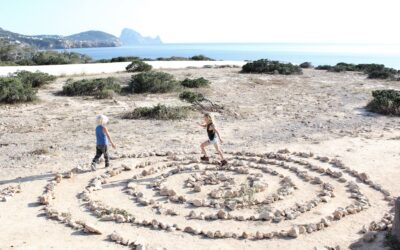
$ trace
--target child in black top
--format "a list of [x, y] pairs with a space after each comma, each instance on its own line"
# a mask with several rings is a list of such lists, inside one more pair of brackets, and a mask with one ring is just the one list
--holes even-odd
[[199, 125], [207, 129], [208, 140], [204, 142], [200, 145], [201, 149], [202, 152], [204, 156], [201, 157], [201, 160], [205, 161], [209, 161], [209, 157], [207, 156], [207, 152], [205, 151], [205, 147], [209, 145], [214, 145], [215, 148], [218, 154], [220, 155], [221, 159], [221, 166], [227, 165], [227, 161], [225, 160], [220, 148], [220, 143], [224, 143], [223, 142], [218, 131], [215, 126], [212, 116], [208, 113], [204, 114], [204, 123]]

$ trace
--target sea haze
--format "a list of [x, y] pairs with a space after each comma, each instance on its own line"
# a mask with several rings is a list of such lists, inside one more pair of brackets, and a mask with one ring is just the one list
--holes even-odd
[[188, 57], [200, 54], [219, 60], [254, 60], [264, 58], [295, 63], [301, 63], [305, 61], [311, 62], [315, 65], [330, 64], [335, 64], [339, 62], [356, 63], [377, 63], [384, 64], [389, 67], [400, 69], [400, 44], [390, 44], [386, 45], [380, 44], [302, 44], [280, 43], [252, 44], [244, 44], [221, 43], [217, 44], [171, 44], [149, 45], [127, 46], [119, 47], [67, 49], [67, 51], [73, 51], [89, 55], [94, 59], [108, 59], [120, 56], [138, 56], [138, 57], [155, 59], [159, 57], [169, 57], [173, 56]]

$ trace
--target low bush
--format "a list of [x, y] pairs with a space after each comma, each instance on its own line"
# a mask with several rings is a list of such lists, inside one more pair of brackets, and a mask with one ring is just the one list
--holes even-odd
[[88, 63], [92, 61], [90, 57], [86, 55], [73, 52], [66, 52], [46, 51], [42, 51], [35, 53], [30, 60], [29, 60], [18, 62], [18, 64], [23, 65], [50, 65], [71, 64]]
[[194, 55], [196, 56], [191, 56], [193, 57], [189, 58], [190, 60], [199, 61], [214, 61], [214, 59], [212, 59], [203, 55]]
[[339, 62], [341, 63], [338, 63], [333, 67], [330, 69], [329, 70], [329, 71], [336, 72], [354, 71], [360, 71], [357, 69], [357, 65], [353, 64], [348, 64], [343, 62]]
[[400, 114], [400, 91], [396, 90], [389, 89], [387, 90], [376, 90], [372, 92], [373, 100], [368, 103], [367, 108], [369, 110], [373, 112], [382, 114], [386, 115], [390, 115], [399, 116]]
[[127, 56], [125, 57], [115, 57], [110, 59], [110, 62], [127, 62], [131, 61], [142, 60], [138, 57], [134, 56]]
[[21, 80], [23, 84], [28, 84], [34, 88], [38, 88], [55, 80], [56, 78], [55, 76], [45, 73], [37, 71], [36, 72], [22, 71], [18, 71], [11, 76], [13, 76], [18, 78]]
[[351, 64], [340, 62], [342, 63], [337, 63], [335, 66], [323, 65], [316, 67], [317, 70], [327, 70], [333, 72], [340, 72], [351, 71], [362, 72], [366, 74], [368, 74], [368, 78], [371, 79], [387, 79], [394, 80], [398, 77], [399, 73], [396, 69], [390, 68], [385, 67], [383, 64]]
[[152, 68], [152, 66], [140, 60], [136, 59], [137, 60], [133, 60], [126, 68], [126, 71], [131, 72], [146, 72], [151, 70]]
[[384, 70], [385, 66], [386, 65], [380, 64], [358, 64], [357, 66], [357, 70], [368, 74], [369, 73], [375, 71], [380, 71]]
[[179, 96], [179, 97], [181, 100], [189, 102], [189, 103], [200, 102], [203, 100], [204, 100], [204, 96], [200, 93], [188, 91], [183, 91]]
[[289, 75], [294, 74], [302, 74], [302, 69], [298, 66], [294, 65], [290, 63], [282, 63], [278, 61], [271, 61], [266, 59], [263, 59], [252, 62], [250, 62], [246, 64], [242, 67], [242, 73], [256, 73], [277, 74]]
[[189, 107], [168, 107], [164, 105], [158, 104], [157, 106], [151, 107], [140, 107], [135, 109], [131, 112], [128, 112], [122, 115], [123, 120], [124, 119], [145, 119], [166, 120], [178, 120], [183, 119], [187, 117], [189, 111]]
[[167, 73], [161, 72], [143, 72], [145, 73], [140, 73], [136, 75], [133, 75], [128, 87], [127, 91], [131, 93], [165, 93], [174, 91], [179, 88], [179, 82], [175, 80], [173, 75]]
[[332, 69], [333, 66], [329, 65], [320, 65], [315, 68], [317, 70], [328, 70]]
[[110, 77], [108, 78], [86, 79], [75, 81], [68, 81], [63, 87], [61, 94], [68, 96], [94, 96], [99, 99], [104, 98], [108, 98], [112, 97], [116, 93], [121, 93], [121, 87], [119, 81], [115, 78]]
[[369, 72], [368, 73], [368, 78], [371, 79], [383, 79], [396, 80], [397, 74], [398, 76], [398, 71], [394, 69], [385, 67], [382, 69], [378, 69], [372, 70]]
[[312, 68], [313, 68], [313, 66], [311, 62], [304, 62], [299, 65], [300, 67], [305, 69]]
[[1, 77], [0, 80], [0, 103], [10, 103], [8, 104], [23, 102], [28, 102], [33, 101], [37, 99], [36, 92], [36, 90], [32, 88], [33, 87], [29, 84], [24, 84], [21, 80], [20, 78], [14, 77]]
[[193, 88], [208, 87], [209, 85], [209, 80], [206, 79], [202, 77], [195, 79], [189, 79], [187, 78], [181, 82], [181, 85], [188, 88]]

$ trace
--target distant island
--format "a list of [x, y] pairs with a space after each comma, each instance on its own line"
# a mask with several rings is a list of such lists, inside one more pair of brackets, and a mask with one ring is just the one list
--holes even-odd
[[16, 33], [0, 28], [0, 38], [11, 42], [24, 44], [35, 47], [39, 49], [60, 49], [81, 48], [104, 47], [118, 47], [124, 45], [137, 45], [160, 44], [162, 43], [161, 39], [158, 35], [156, 38], [146, 37], [142, 36], [139, 32], [128, 28], [123, 29], [119, 38], [111, 34], [105, 32], [92, 30], [68, 36], [52, 35], [33, 35], [33, 36]]
[[129, 45], [147, 45], [158, 44], [162, 44], [161, 38], [158, 36], [154, 38], [149, 37], [145, 37], [136, 31], [131, 29], [126, 28], [122, 30], [120, 37], [120, 41], [124, 46]]

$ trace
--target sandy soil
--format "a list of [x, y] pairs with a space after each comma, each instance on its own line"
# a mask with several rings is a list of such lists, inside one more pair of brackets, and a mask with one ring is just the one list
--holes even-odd
[[[4, 66], [0, 67], [0, 76], [6, 76], [17, 71], [24, 70], [33, 72], [38, 71], [58, 76], [72, 75], [93, 74], [124, 72], [126, 67], [131, 62], [117, 62], [115, 63], [96, 63], [80, 64], [58, 65], [27, 66]], [[194, 67], [198, 68], [207, 65], [215, 66], [216, 65], [232, 65], [241, 66], [246, 63], [243, 61], [145, 61], [149, 64], [155, 69], [159, 69], [166, 68], [173, 69], [190, 67]]]
[[[190, 118], [180, 121], [120, 120], [121, 113], [142, 106], [150, 106], [160, 103], [173, 106], [188, 105], [177, 98], [178, 93], [167, 94], [118, 96], [113, 100], [98, 100], [88, 97], [64, 97], [55, 95], [69, 77], [62, 77], [38, 92], [41, 101], [33, 104], [3, 105], [0, 110], [0, 189], [21, 184], [21, 191], [6, 202], [0, 202], [0, 249], [121, 249], [126, 247], [107, 240], [107, 236], [115, 231], [128, 239], [144, 241], [149, 248], [184, 249], [311, 249], [327, 246], [347, 249], [354, 243], [361, 249], [382, 249], [383, 231], [374, 243], [363, 243], [359, 232], [363, 226], [381, 218], [391, 207], [382, 194], [363, 183], [357, 182], [364, 195], [369, 199], [370, 205], [368, 209], [334, 222], [328, 228], [309, 234], [303, 234], [296, 238], [279, 238], [258, 240], [246, 239], [209, 239], [180, 231], [168, 232], [131, 224], [98, 220], [78, 197], [92, 179], [106, 171], [101, 164], [96, 172], [83, 173], [62, 181], [54, 190], [56, 198], [51, 204], [56, 210], [69, 212], [73, 217], [95, 225], [103, 235], [88, 235], [43, 216], [43, 207], [37, 201], [54, 174], [67, 172], [78, 166], [86, 166], [94, 155], [94, 120], [96, 114], [103, 113], [110, 117], [109, 129], [118, 147], [110, 152], [116, 159], [111, 162], [113, 167], [119, 167], [123, 164], [133, 166], [144, 161], [180, 162], [166, 157], [120, 158], [123, 154], [168, 151], [177, 153], [182, 157], [200, 157], [199, 144], [206, 139], [206, 133], [195, 123], [201, 121], [200, 113], [193, 113]], [[367, 80], [364, 74], [352, 73], [332, 73], [323, 71], [307, 70], [301, 76], [255, 75], [238, 74], [238, 69], [164, 69], [179, 79], [203, 76], [211, 81], [211, 87], [200, 90], [211, 100], [225, 107], [225, 112], [215, 115], [224, 142], [223, 147], [231, 165], [235, 161], [233, 152], [252, 152], [257, 153], [276, 152], [284, 147], [293, 152], [311, 152], [316, 155], [339, 159], [350, 168], [368, 174], [374, 183], [379, 183], [394, 196], [400, 192], [399, 176], [400, 136], [398, 118], [382, 116], [367, 112], [364, 108], [374, 89], [397, 88], [394, 82]], [[167, 208], [175, 209], [180, 215], [170, 216], [157, 214], [150, 206], [141, 206], [130, 196], [122, 191], [128, 182], [132, 180], [132, 176], [141, 173], [143, 169], [134, 169], [108, 179], [101, 190], [92, 193], [92, 197], [110, 206], [127, 210], [141, 220], [155, 219], [184, 227], [188, 226], [207, 231], [213, 230], [230, 231], [240, 234], [244, 231], [251, 233], [286, 230], [293, 225], [311, 223], [329, 214], [338, 207], [344, 207], [352, 201], [346, 189], [346, 185], [328, 176], [310, 172], [311, 176], [317, 176], [335, 186], [335, 197], [293, 220], [285, 220], [277, 224], [268, 221], [192, 220], [185, 217], [190, 211], [214, 213], [220, 209], [206, 207], [194, 208], [189, 205], [170, 203], [145, 186], [167, 170], [136, 180], [146, 197], [153, 198]], [[271, 205], [275, 210], [306, 201], [318, 194], [319, 187], [304, 181], [291, 171], [272, 165], [266, 165], [293, 179], [298, 189], [294, 193]], [[205, 186], [201, 193], [194, 193], [184, 186], [185, 180], [192, 175], [191, 170], [166, 178], [165, 185], [190, 198], [206, 199], [211, 187]], [[251, 173], [261, 173], [269, 188], [263, 193], [257, 194], [261, 198], [279, 189], [279, 178], [251, 168]], [[115, 73], [98, 75], [72, 77], [76, 79], [96, 77], [115, 76], [127, 82], [131, 75], [126, 73]], [[260, 208], [254, 207], [232, 211], [234, 215], [258, 215]], [[246, 176], [220, 171], [224, 175], [235, 178], [237, 186], [246, 181]], [[342, 172], [347, 181], [358, 181], [355, 177]], [[308, 161], [327, 167], [329, 165], [309, 158]], [[198, 164], [202, 170], [206, 164]]]

